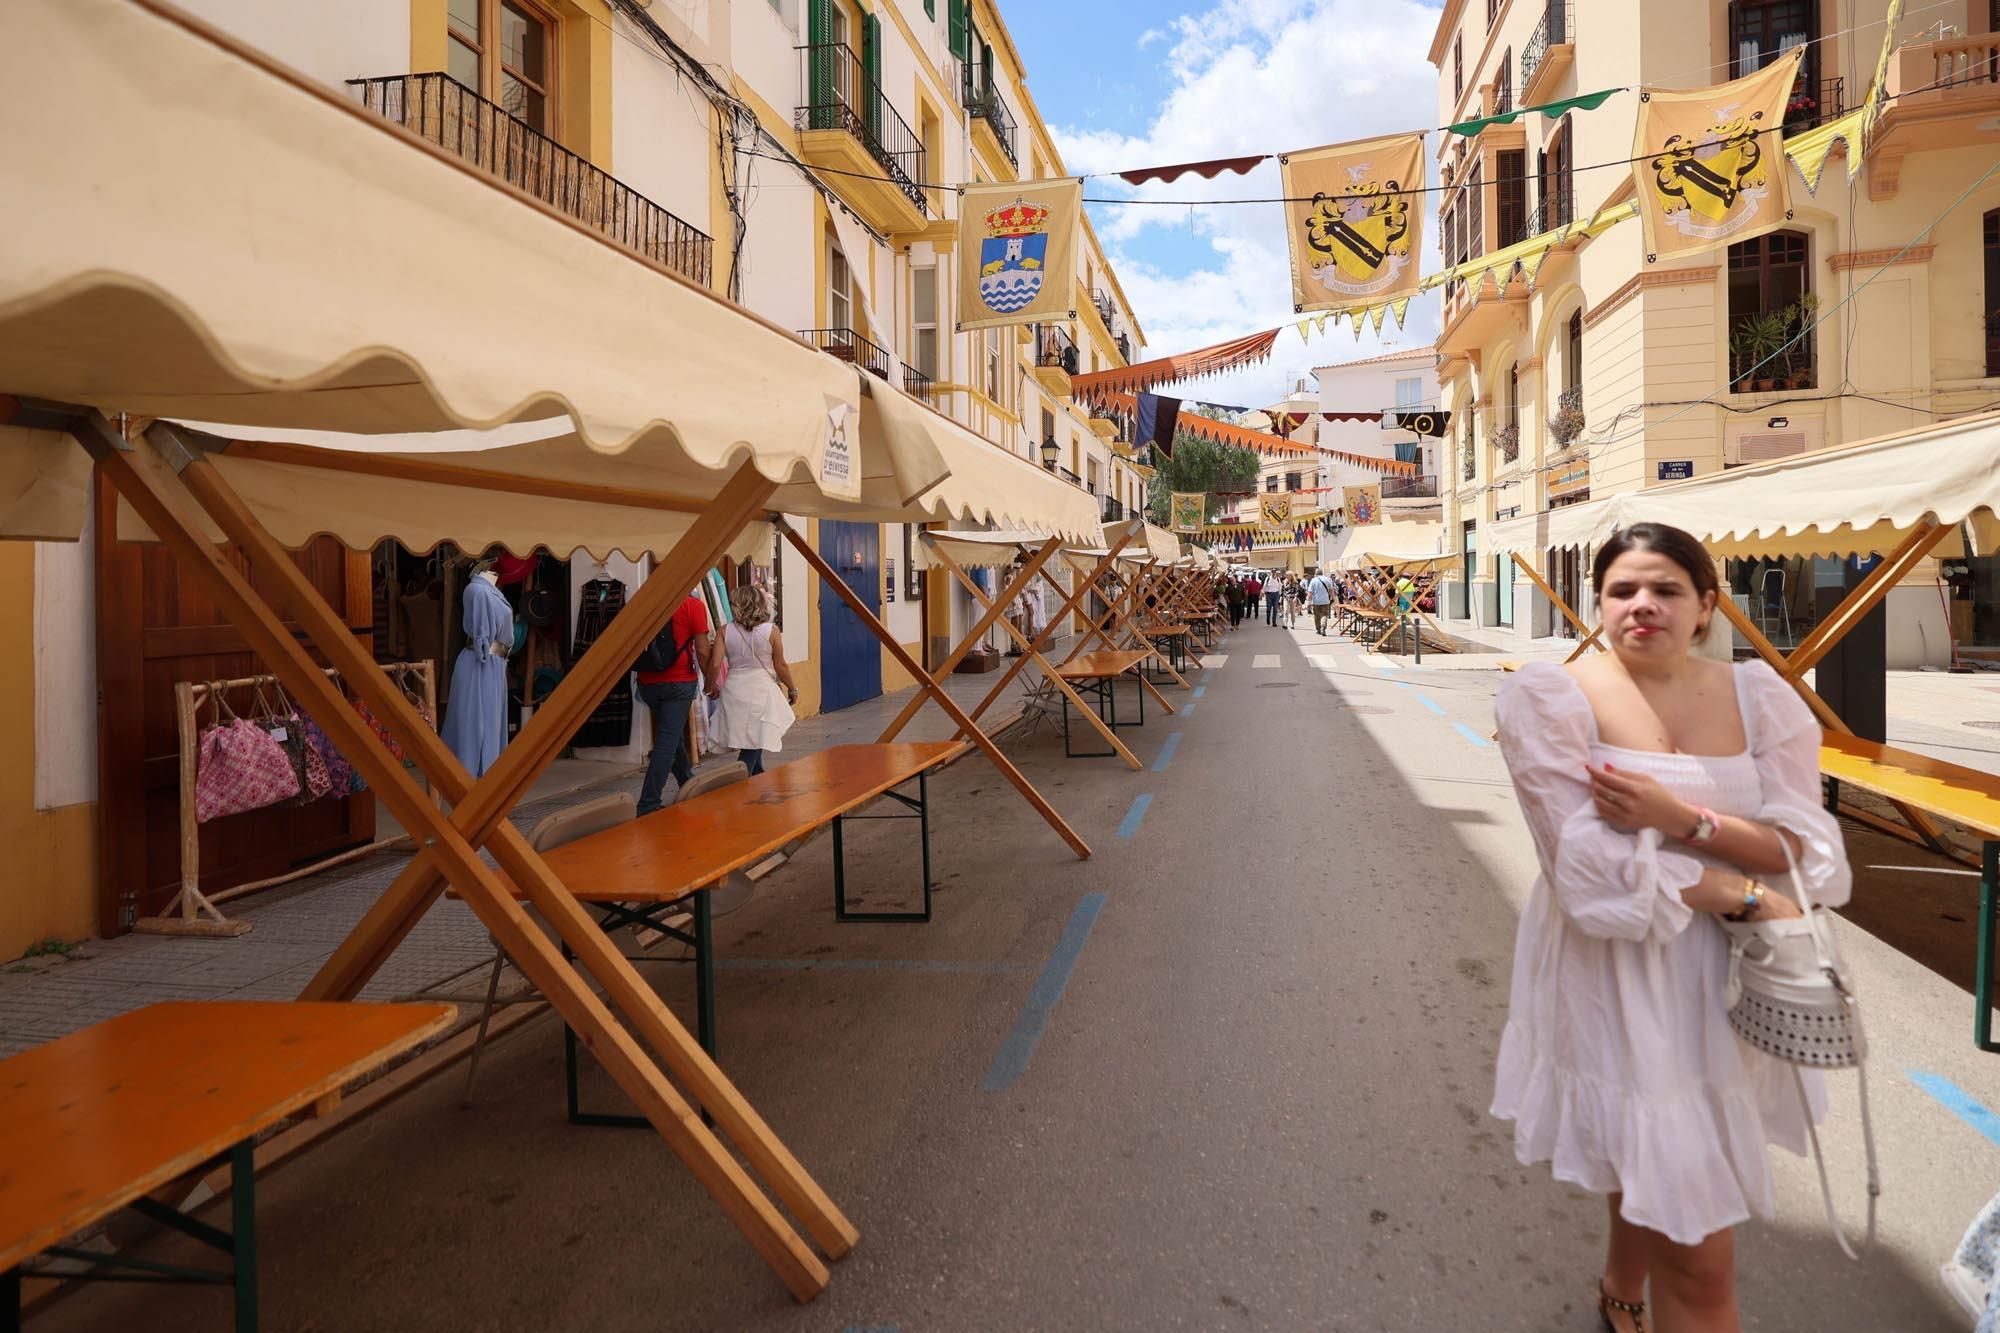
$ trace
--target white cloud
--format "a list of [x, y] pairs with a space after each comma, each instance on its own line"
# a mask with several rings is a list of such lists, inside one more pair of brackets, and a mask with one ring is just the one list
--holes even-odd
[[1161, 28], [1148, 28], [1139, 35], [1136, 44], [1139, 49], [1143, 50], [1161, 41], [1165, 40], [1168, 34]]
[[[1437, 73], [1426, 58], [1440, 10], [1424, 0], [1217, 0], [1208, 9], [1173, 20], [1164, 59], [1171, 86], [1147, 125], [1137, 132], [1059, 127], [1054, 132], [1068, 170], [1089, 173], [1290, 150], [1431, 125], [1437, 118]], [[1297, 320], [1291, 310], [1289, 269], [1280, 206], [1272, 203], [1186, 208], [1148, 204], [1096, 207], [1098, 228], [1155, 356], [1181, 351]], [[1345, 328], [1304, 345], [1289, 326], [1281, 335], [1271, 364], [1187, 386], [1187, 393], [1230, 403], [1274, 398], [1314, 365], [1371, 354], [1387, 345], [1421, 345], [1436, 334], [1436, 297], [1413, 304], [1408, 329], [1399, 337], [1391, 321], [1380, 344], [1368, 333], [1357, 343]], [[1133, 189], [1114, 179], [1089, 181], [1089, 195], [1153, 200], [1270, 199], [1280, 194], [1276, 163], [1266, 162], [1247, 175], [1222, 174], [1210, 182], [1193, 175]], [[1197, 263], [1169, 262], [1164, 256], [1187, 248], [1162, 236], [1167, 229], [1194, 233], [1204, 253]], [[1426, 225], [1427, 268], [1435, 266], [1435, 226]]]

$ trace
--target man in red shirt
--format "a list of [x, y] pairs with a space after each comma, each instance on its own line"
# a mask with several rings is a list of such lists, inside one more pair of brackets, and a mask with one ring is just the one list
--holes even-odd
[[707, 658], [710, 641], [710, 623], [705, 602], [699, 594], [691, 591], [671, 618], [672, 638], [678, 650], [672, 666], [662, 671], [638, 671], [638, 695], [651, 711], [654, 739], [635, 813], [642, 816], [660, 808], [666, 779], [670, 771], [678, 787], [690, 779], [693, 766], [687, 745], [687, 727], [690, 710], [699, 690], [696, 663]]

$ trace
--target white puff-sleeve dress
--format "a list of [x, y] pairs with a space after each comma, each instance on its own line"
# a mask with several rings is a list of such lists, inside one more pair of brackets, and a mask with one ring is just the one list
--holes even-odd
[[[1805, 1152], [1807, 1127], [1788, 1067], [1738, 1040], [1723, 1005], [1728, 941], [1714, 917], [1687, 908], [1680, 897], [1716, 860], [1655, 830], [1623, 833], [1600, 818], [1591, 799], [1585, 762], [1647, 772], [1691, 804], [1775, 825], [1797, 835], [1800, 872], [1816, 902], [1837, 907], [1849, 898], [1850, 874], [1837, 822], [1819, 805], [1819, 726], [1804, 703], [1767, 664], [1750, 661], [1733, 670], [1748, 747], [1742, 754], [1718, 757], [1628, 750], [1600, 742], [1589, 702], [1571, 673], [1553, 664], [1528, 665], [1506, 682], [1496, 700], [1502, 749], [1535, 842], [1541, 870], [1518, 930], [1509, 1015], [1498, 1060], [1493, 1114], [1514, 1122], [1517, 1156], [1523, 1164], [1549, 1162], [1556, 1178], [1597, 1193], [1621, 1193], [1624, 1218], [1685, 1245], [1773, 1210], [1773, 1182], [1765, 1145]], [[1815, 1119], [1824, 1105], [1816, 1074], [1805, 1073]], [[1786, 876], [1766, 877], [1783, 890]]]

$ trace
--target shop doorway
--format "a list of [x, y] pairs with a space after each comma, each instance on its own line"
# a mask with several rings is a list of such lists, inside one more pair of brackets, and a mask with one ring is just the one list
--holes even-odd
[[[819, 654], [822, 711], [834, 711], [881, 695], [881, 643], [824, 579], [819, 590]], [[819, 527], [819, 551], [871, 614], [880, 615], [880, 529], [877, 525], [821, 520]]]

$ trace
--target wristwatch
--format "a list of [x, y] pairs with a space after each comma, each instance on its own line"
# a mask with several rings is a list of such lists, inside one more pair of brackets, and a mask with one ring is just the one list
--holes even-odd
[[1696, 820], [1692, 830], [1682, 840], [1694, 845], [1702, 845], [1711, 842], [1717, 834], [1719, 827], [1718, 816], [1711, 810], [1701, 807], [1695, 807]]

